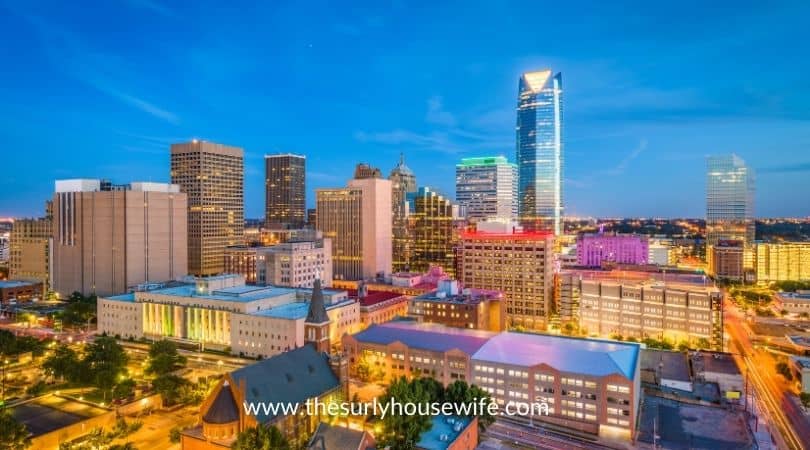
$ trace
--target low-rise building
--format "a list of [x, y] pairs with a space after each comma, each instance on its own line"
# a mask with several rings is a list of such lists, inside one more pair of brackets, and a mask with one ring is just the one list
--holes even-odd
[[0, 303], [5, 304], [11, 302], [10, 301], [21, 302], [29, 301], [35, 298], [41, 298], [43, 291], [43, 285], [41, 282], [14, 280], [10, 280], [6, 281], [0, 281]]
[[375, 447], [375, 440], [367, 431], [350, 429], [350, 428], [337, 425], [330, 425], [327, 423], [323, 422], [318, 425], [316, 430], [305, 449], [310, 450], [329, 450], [333, 449], [348, 450], [373, 450]]
[[801, 386], [801, 392], [806, 393], [810, 393], [810, 358], [799, 356], [791, 356], [790, 358], [793, 370]]
[[137, 291], [131, 293], [98, 299], [98, 332], [128, 338], [171, 339], [199, 344], [205, 347], [224, 349], [230, 348], [231, 353], [252, 357], [267, 357], [302, 346], [305, 341], [305, 323], [312, 298], [317, 294], [322, 296], [330, 323], [329, 336], [331, 342], [339, 345], [342, 334], [357, 332], [360, 327], [360, 304], [350, 298], [345, 291], [321, 289], [318, 282], [313, 290], [270, 286], [247, 286], [242, 277], [235, 275], [223, 275], [196, 279], [192, 277], [177, 285]]
[[692, 392], [693, 388], [687, 353], [662, 350], [643, 349], [641, 353], [641, 373], [643, 381], [648, 382], [669, 388], [683, 391]]
[[360, 285], [364, 285], [370, 291], [378, 291], [398, 293], [405, 295], [412, 296], [420, 295], [431, 292], [437, 288], [439, 281], [443, 280], [450, 279], [449, 275], [445, 273], [441, 266], [434, 265], [429, 268], [427, 272], [423, 273], [413, 272], [400, 272], [394, 273], [387, 277], [360, 281], [348, 280], [333, 280], [332, 288], [338, 289], [357, 290]]
[[779, 292], [774, 297], [778, 309], [787, 311], [788, 313], [797, 314], [810, 314], [810, 291], [799, 291], [797, 292]]
[[292, 241], [265, 247], [228, 247], [225, 251], [225, 272], [238, 274], [244, 276], [247, 283], [252, 284], [297, 287], [312, 287], [315, 279], [320, 279], [325, 286], [332, 286], [332, 268], [331, 245], [328, 239], [305, 241]]
[[733, 358], [732, 354], [720, 352], [695, 352], [691, 354], [691, 360], [693, 373], [696, 379], [717, 383], [722, 395], [729, 399], [739, 399], [744, 389], [744, 378], [739, 368]]
[[478, 417], [469, 417], [447, 416], [438, 415], [431, 417], [431, 428], [421, 434], [416, 446], [416, 450], [475, 450], [478, 446], [479, 435], [478, 430]]
[[719, 241], [716, 245], [707, 247], [707, 262], [709, 274], [718, 279], [722, 279], [734, 281], [745, 281], [745, 249], [742, 241]]
[[357, 299], [360, 305], [360, 317], [361, 329], [364, 329], [371, 325], [388, 322], [399, 317], [406, 317], [408, 310], [408, 301], [409, 297], [403, 294], [392, 292], [367, 290], [362, 284], [359, 290], [355, 289], [351, 289], [347, 291], [350, 298]]
[[599, 234], [584, 234], [578, 238], [576, 247], [577, 255], [577, 265], [591, 267], [600, 267], [605, 264], [615, 263], [644, 265], [648, 263], [649, 252], [648, 247], [648, 240], [646, 236], [622, 234], [597, 233]]
[[476, 289], [460, 289], [459, 281], [449, 280], [440, 281], [437, 291], [411, 298], [408, 314], [421, 321], [463, 328], [478, 329], [498, 332], [505, 330], [505, 306], [506, 302], [502, 293], [495, 291]]

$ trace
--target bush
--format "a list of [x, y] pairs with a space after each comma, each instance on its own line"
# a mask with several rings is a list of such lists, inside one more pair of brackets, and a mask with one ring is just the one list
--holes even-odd
[[41, 380], [36, 383], [30, 386], [26, 390], [26, 394], [33, 396], [38, 396], [44, 393], [47, 388], [47, 384]]

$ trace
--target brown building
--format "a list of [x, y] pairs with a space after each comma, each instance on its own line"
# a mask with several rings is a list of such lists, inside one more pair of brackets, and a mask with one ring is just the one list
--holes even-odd
[[451, 277], [455, 275], [454, 250], [458, 240], [458, 233], [453, 218], [453, 205], [450, 200], [426, 187], [421, 187], [414, 193], [408, 194], [409, 204], [408, 220], [410, 244], [410, 253], [408, 264], [410, 270], [420, 272], [427, 271], [432, 265], [440, 265]]
[[5, 304], [12, 300], [19, 301], [27, 301], [33, 298], [41, 298], [43, 291], [43, 286], [41, 282], [33, 282], [14, 280], [8, 281], [0, 281], [0, 303]]
[[54, 198], [53, 267], [53, 289], [64, 297], [75, 291], [85, 294], [110, 295], [126, 292], [130, 288], [142, 283], [171, 280], [187, 274], [187, 255], [186, 194], [180, 193], [177, 185], [140, 182], [127, 185], [113, 185], [100, 179], [57, 180]]
[[266, 175], [265, 179], [266, 189], [266, 207], [265, 221], [268, 227], [278, 227], [301, 228], [305, 223], [305, 172], [306, 160], [305, 156], [290, 154], [278, 154], [274, 155], [265, 155], [265, 163]]
[[544, 330], [553, 312], [553, 234], [544, 232], [523, 232], [512, 227], [487, 229], [487, 222], [480, 222], [478, 232], [463, 232], [458, 250], [458, 263], [460, 272], [456, 277], [465, 287], [501, 291], [506, 299], [507, 327], [521, 327], [532, 330]]
[[392, 265], [395, 272], [408, 270], [411, 252], [411, 234], [408, 219], [409, 212], [407, 195], [411, 193], [415, 193], [417, 189], [416, 178], [412, 170], [405, 164], [403, 155], [401, 153], [399, 162], [390, 173], [389, 178], [392, 184]]
[[453, 327], [475, 329], [499, 332], [505, 330], [505, 300], [501, 292], [476, 289], [460, 289], [457, 281], [446, 280], [439, 282], [438, 290], [411, 299], [409, 309], [409, 316], [416, 317], [419, 321], [442, 324]]
[[15, 220], [10, 235], [9, 279], [36, 281], [41, 283], [43, 290], [42, 295], [50, 289], [50, 274], [52, 226], [53, 220], [51, 210], [52, 204], [49, 200], [46, 210], [46, 218], [24, 219]]
[[188, 272], [195, 275], [204, 276], [221, 273], [224, 269], [224, 251], [227, 246], [242, 244], [244, 227], [243, 184], [244, 170], [242, 149], [214, 143], [195, 140], [185, 143], [171, 145], [171, 182], [180, 186], [180, 191], [188, 195]]
[[408, 305], [409, 297], [400, 293], [368, 290], [366, 286], [361, 282], [360, 289], [351, 289], [347, 290], [349, 298], [356, 298], [360, 304], [360, 315], [361, 329], [364, 329], [371, 325], [389, 322], [398, 317], [405, 317], [408, 312]]
[[735, 281], [744, 281], [745, 277], [745, 249], [742, 241], [720, 241], [715, 245], [709, 245], [707, 251], [708, 266], [709, 274], [718, 279], [723, 279]]

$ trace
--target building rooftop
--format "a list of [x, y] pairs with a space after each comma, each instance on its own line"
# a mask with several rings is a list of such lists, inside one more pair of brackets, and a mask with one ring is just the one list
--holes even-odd
[[0, 289], [11, 288], [15, 288], [34, 285], [42, 283], [34, 281], [12, 280], [4, 280], [0, 282]]
[[498, 233], [478, 231], [465, 231], [460, 234], [462, 240], [486, 239], [487, 240], [539, 240], [549, 238], [553, 236], [553, 233], [546, 231], [532, 231], [508, 232]]
[[810, 292], [779, 292], [775, 295], [781, 300], [802, 301], [810, 301]]
[[663, 350], [642, 349], [641, 354], [641, 369], [644, 370], [652, 371], [664, 379], [687, 382], [691, 382], [691, 379], [687, 355], [682, 352], [667, 351]]
[[248, 285], [229, 287], [213, 290], [208, 293], [199, 292], [195, 285], [183, 285], [173, 287], [158, 289], [149, 292], [149, 293], [162, 295], [205, 299], [212, 300], [235, 302], [249, 302], [289, 294], [294, 294], [296, 290], [292, 288], [269, 286], [248, 286]]
[[[309, 311], [310, 302], [304, 301], [296, 301], [283, 304], [267, 309], [248, 313], [251, 315], [270, 317], [292, 320], [305, 319]], [[337, 302], [331, 303], [325, 305], [327, 311], [350, 304], [354, 301], [349, 299], [345, 299]]]
[[369, 290], [366, 296], [358, 299], [357, 293], [357, 289], [349, 289], [347, 290], [349, 298], [360, 300], [359, 301], [361, 306], [365, 307], [372, 306], [390, 300], [397, 298], [404, 297], [404, 294], [393, 292]]
[[795, 355], [790, 357], [797, 365], [803, 369], [807, 369], [810, 370], [810, 358], [806, 357], [798, 356], [796, 356]]
[[692, 354], [693, 366], [695, 373], [705, 372], [720, 373], [734, 375], [742, 375], [731, 354], [719, 352], [696, 352]]
[[629, 379], [635, 379], [636, 368], [639, 362], [640, 345], [635, 343], [618, 342], [601, 340], [576, 338], [553, 335], [515, 332], [503, 332], [488, 340], [472, 357], [477, 360], [529, 367], [541, 364], [546, 364], [564, 372], [580, 373], [596, 376], [604, 376], [612, 374], [619, 374]]
[[431, 428], [421, 434], [419, 440], [416, 445], [416, 449], [435, 450], [444, 450], [448, 449], [472, 422], [471, 418], [454, 416], [433, 416], [432, 421]]
[[365, 330], [353, 335], [358, 341], [383, 345], [387, 345], [396, 342], [400, 342], [414, 349], [442, 352], [457, 349], [472, 355], [496, 333], [479, 330], [456, 328], [430, 323], [419, 323], [411, 321], [398, 321], [373, 325]]
[[789, 342], [790, 342], [794, 345], [802, 347], [810, 347], [810, 338], [809, 338], [805, 336], [798, 335], [794, 335], [792, 336], [786, 336]]
[[470, 303], [473, 304], [488, 300], [496, 300], [503, 299], [503, 293], [495, 290], [475, 289], [465, 289], [457, 295], [450, 295], [445, 292], [438, 290], [417, 296], [414, 300], [442, 302]]
[[334, 449], [347, 450], [360, 450], [365, 437], [365, 432], [335, 425], [330, 425], [324, 422], [320, 422], [306, 449], [311, 450], [330, 450]]

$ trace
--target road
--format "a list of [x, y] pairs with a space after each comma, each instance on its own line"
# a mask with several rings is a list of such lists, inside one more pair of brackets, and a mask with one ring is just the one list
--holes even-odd
[[484, 435], [509, 443], [532, 447], [537, 449], [558, 450], [613, 450], [615, 448], [595, 442], [590, 442], [561, 434], [537, 427], [533, 428], [529, 428], [523, 425], [514, 424], [499, 418], [495, 423], [488, 427]]
[[737, 347], [732, 349], [738, 366], [746, 369], [749, 381], [762, 401], [776, 428], [780, 447], [801, 450], [810, 447], [810, 424], [800, 409], [790, 397], [790, 393], [785, 385], [784, 380], [779, 379], [774, 368], [774, 362], [770, 356], [765, 353], [754, 348], [749, 337], [749, 332], [745, 327], [742, 315], [733, 303], [726, 299], [725, 312], [725, 321], [726, 329]]

